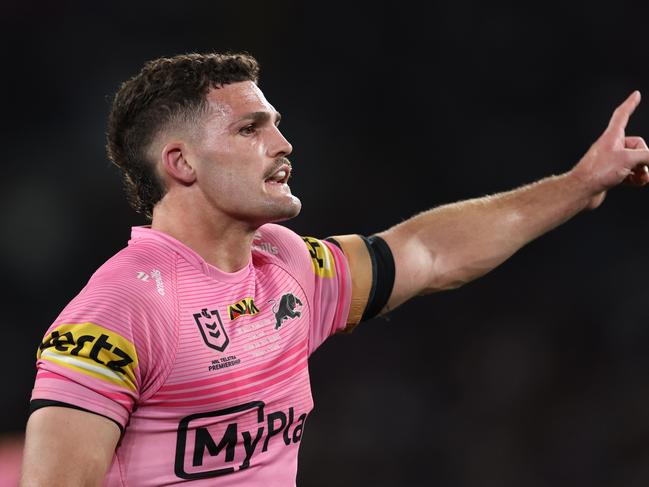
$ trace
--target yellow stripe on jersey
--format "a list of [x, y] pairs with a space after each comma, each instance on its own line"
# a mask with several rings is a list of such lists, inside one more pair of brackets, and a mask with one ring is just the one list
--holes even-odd
[[309, 251], [311, 258], [314, 271], [319, 277], [330, 278], [335, 276], [335, 265], [333, 256], [329, 248], [318, 239], [311, 237], [302, 237]]
[[364, 241], [359, 235], [345, 235], [330, 237], [339, 244], [347, 260], [350, 272], [352, 284], [352, 288], [351, 305], [347, 322], [347, 326], [344, 331], [351, 331], [360, 321], [363, 315], [369, 300], [373, 281], [373, 273], [371, 257]]
[[59, 325], [47, 335], [37, 350], [37, 359], [46, 360], [76, 371], [131, 390], [136, 390], [135, 368], [138, 364], [137, 352], [133, 343], [117, 333], [90, 322], [85, 323], [67, 324]]

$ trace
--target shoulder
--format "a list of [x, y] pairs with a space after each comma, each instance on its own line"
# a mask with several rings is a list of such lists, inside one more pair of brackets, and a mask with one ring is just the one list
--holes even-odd
[[335, 245], [320, 239], [308, 236], [301, 236], [289, 229], [280, 225], [268, 224], [259, 228], [253, 243], [253, 250], [266, 254], [265, 258], [274, 262], [289, 268], [293, 271], [305, 276], [332, 277], [335, 273], [334, 254], [340, 253]]
[[[265, 224], [259, 228], [255, 234], [253, 245], [253, 249], [264, 251], [277, 255], [279, 249], [276, 247], [289, 248], [296, 246], [304, 246], [302, 238], [297, 234], [288, 228], [277, 224]], [[272, 243], [273, 247], [263, 244]]]
[[132, 277], [133, 273], [148, 272], [157, 267], [171, 267], [175, 265], [177, 253], [154, 240], [150, 239], [143, 239], [141, 240], [131, 241], [128, 246], [124, 248], [107, 260], [93, 275], [91, 279], [106, 278], [124, 280], [129, 281], [128, 277]]
[[103, 264], [91, 277], [83, 289], [66, 307], [60, 315], [59, 320], [71, 321], [78, 320], [107, 322], [116, 326], [121, 322], [154, 320], [171, 313], [174, 306], [175, 284], [175, 256], [159, 247], [153, 249], [147, 242], [142, 244], [130, 245], [116, 254]]
[[293, 267], [310, 259], [309, 247], [306, 238], [299, 235], [288, 228], [281, 225], [273, 224], [266, 224], [259, 228], [255, 234], [252, 248], [259, 260], [268, 261], [279, 265], [284, 264]]
[[304, 258], [307, 253], [306, 247], [301, 237], [291, 230], [283, 226], [275, 224], [265, 224], [258, 229], [255, 233], [252, 245], [252, 250], [256, 261], [275, 264], [290, 263], [294, 260]]

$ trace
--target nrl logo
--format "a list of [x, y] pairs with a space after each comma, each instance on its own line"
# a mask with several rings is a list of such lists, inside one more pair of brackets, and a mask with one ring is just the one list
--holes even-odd
[[229, 343], [229, 339], [223, 325], [219, 314], [217, 310], [208, 311], [207, 308], [203, 308], [200, 313], [194, 313], [193, 316], [204, 340], [205, 344], [209, 347], [221, 352], [225, 350]]
[[228, 313], [231, 320], [235, 320], [241, 316], [246, 315], [256, 315], [259, 311], [254, 302], [253, 298], [248, 297], [244, 298], [236, 303], [228, 306]]

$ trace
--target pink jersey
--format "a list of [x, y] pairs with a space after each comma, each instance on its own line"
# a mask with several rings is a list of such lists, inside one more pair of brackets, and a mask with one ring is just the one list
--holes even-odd
[[50, 327], [38, 351], [38, 371], [31, 401], [58, 401], [105, 416], [118, 424], [124, 431], [104, 485], [152, 486], [171, 485], [193, 481], [196, 485], [243, 486], [287, 486], [295, 484], [298, 450], [306, 419], [313, 406], [307, 364], [308, 356], [329, 336], [345, 327], [350, 307], [351, 281], [345, 255], [334, 245], [312, 238], [302, 238], [282, 226], [269, 224], [258, 229], [249, 265], [236, 273], [225, 273], [210, 265], [190, 249], [169, 236], [147, 228], [134, 228], [129, 245], [101, 267]]

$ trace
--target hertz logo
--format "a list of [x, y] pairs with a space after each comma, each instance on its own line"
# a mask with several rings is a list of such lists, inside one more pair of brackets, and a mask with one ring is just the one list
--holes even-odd
[[259, 310], [254, 303], [254, 299], [250, 297], [246, 297], [234, 304], [228, 306], [228, 313], [231, 320], [235, 320], [241, 316], [246, 315], [253, 315], [258, 314]]
[[317, 239], [310, 237], [302, 237], [309, 251], [312, 261], [314, 272], [320, 277], [325, 277], [329, 278], [335, 276], [335, 267], [332, 253], [327, 246]]
[[138, 364], [137, 354], [134, 346], [131, 342], [115, 332], [90, 322], [75, 324], [64, 324], [57, 327], [48, 334], [40, 345], [37, 352], [37, 359], [49, 361], [76, 371], [132, 390], [136, 389], [135, 369]]

